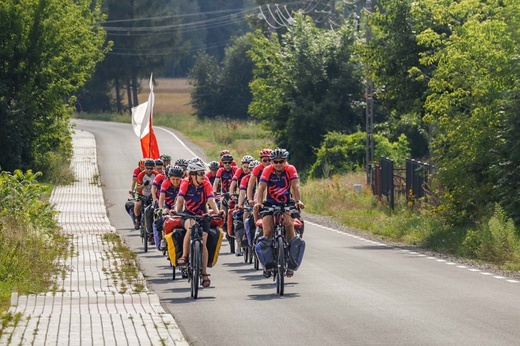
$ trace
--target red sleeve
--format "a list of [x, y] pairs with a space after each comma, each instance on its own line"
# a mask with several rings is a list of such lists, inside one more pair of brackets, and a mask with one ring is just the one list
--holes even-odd
[[219, 169], [216, 174], [216, 178], [217, 178], [221, 179], [222, 173], [224, 170], [224, 168], [219, 168]]
[[164, 174], [158, 174], [154, 179], [153, 184], [157, 186], [159, 186], [159, 184], [163, 179], [164, 181]]
[[205, 176], [205, 177], [209, 179], [210, 178], [212, 177], [212, 173], [211, 172], [207, 172]]
[[137, 177], [141, 171], [139, 167], [138, 166], [135, 170], [134, 168], [133, 176], [134, 178], [138, 178]]
[[238, 181], [243, 173], [244, 172], [242, 168], [238, 168], [234, 173], [234, 175], [232, 179], [234, 181]]
[[142, 171], [142, 173], [141, 171], [137, 177], [137, 184], [143, 184], [143, 179], [142, 181], [144, 174], [145, 176], [145, 171]]
[[240, 185], [240, 190], [247, 190], [248, 182], [250, 181], [251, 175], [247, 175], [241, 180]]
[[211, 184], [209, 180], [204, 180], [204, 188], [206, 196], [207, 199], [215, 197], [214, 196], [213, 189]]
[[264, 167], [260, 164], [255, 167], [254, 168], [252, 172], [251, 171], [251, 175], [256, 177], [258, 179], [260, 176], [260, 171], [261, 173]]
[[185, 197], [185, 195], [189, 186], [190, 182], [190, 181], [186, 179], [187, 180], [182, 180], [179, 191], [178, 196]]
[[289, 179], [290, 180], [299, 179], [296, 168], [292, 165], [287, 165], [285, 168], [285, 170]]
[[274, 169], [274, 166], [270, 165], [272, 166], [267, 166], [263, 171], [262, 175], [260, 179], [260, 182], [266, 182], [266, 184], [269, 180], [270, 176]]

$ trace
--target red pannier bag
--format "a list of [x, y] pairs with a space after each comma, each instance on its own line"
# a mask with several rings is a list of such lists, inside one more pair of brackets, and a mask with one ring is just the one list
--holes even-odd
[[171, 233], [175, 229], [183, 229], [183, 226], [181, 217], [168, 217], [164, 222], [164, 233], [167, 234]]

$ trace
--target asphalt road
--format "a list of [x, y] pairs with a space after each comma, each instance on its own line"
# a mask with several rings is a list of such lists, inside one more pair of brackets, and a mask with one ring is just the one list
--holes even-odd
[[[141, 155], [139, 141], [128, 124], [76, 120], [77, 128], [93, 133], [96, 138], [100, 173], [105, 199], [111, 222], [128, 244], [138, 255], [150, 288], [158, 294], [165, 309], [171, 312], [188, 340], [197, 345], [487, 345], [520, 345], [520, 282], [405, 250], [376, 243], [325, 227], [307, 223], [304, 237], [307, 247], [302, 265], [293, 278], [287, 279], [284, 297], [277, 296], [273, 281], [243, 262], [243, 258], [229, 254], [229, 246], [224, 241], [217, 266], [210, 270], [212, 287], [199, 290], [199, 300], [190, 299], [189, 285], [185, 279], [171, 280], [171, 270], [165, 257], [155, 249], [145, 254], [140, 239], [124, 209], [132, 173]], [[155, 128], [161, 152], [176, 158], [189, 158], [202, 153], [194, 147], [195, 153], [178, 142], [173, 130]]]

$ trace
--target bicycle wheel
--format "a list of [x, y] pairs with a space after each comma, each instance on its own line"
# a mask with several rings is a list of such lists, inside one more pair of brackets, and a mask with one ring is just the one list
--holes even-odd
[[191, 285], [192, 297], [197, 300], [198, 295], [198, 291], [200, 283], [200, 276], [202, 272], [202, 245], [200, 240], [195, 240], [192, 246], [192, 272]]
[[257, 256], [256, 255], [252, 256], [254, 257], [253, 262], [253, 266], [255, 270], [259, 270], [259, 260]]
[[148, 252], [148, 233], [145, 229], [143, 238], [144, 242], [144, 251], [145, 253]]
[[176, 276], [176, 267], [172, 265], [173, 268], [172, 273], [172, 280], [175, 280]]
[[284, 293], [284, 286], [285, 264], [286, 266], [285, 260], [285, 256], [284, 241], [283, 239], [280, 235], [277, 240], [277, 275], [276, 280], [277, 288], [277, 292], [281, 297]]

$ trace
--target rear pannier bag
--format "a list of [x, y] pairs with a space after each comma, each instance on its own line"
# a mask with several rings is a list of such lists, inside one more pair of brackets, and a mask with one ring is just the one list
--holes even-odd
[[163, 226], [165, 234], [171, 233], [174, 229], [181, 228], [183, 228], [182, 219], [179, 217], [167, 217], [168, 218], [165, 218], [164, 224]]
[[182, 228], [178, 228], [165, 235], [165, 239], [167, 243], [168, 257], [172, 265], [177, 266], [177, 262], [178, 258], [182, 257], [184, 237], [186, 233], [186, 230]]
[[263, 236], [258, 239], [257, 245], [256, 243], [255, 249], [258, 258], [262, 266], [265, 270], [269, 270], [275, 268], [275, 262], [273, 252], [272, 241], [267, 238], [268, 237]]
[[255, 235], [256, 226], [254, 220], [253, 214], [251, 214], [246, 218], [245, 223], [245, 230], [248, 243], [248, 244], [251, 248], [253, 246], [253, 242]]
[[208, 251], [208, 261], [207, 266], [212, 267], [216, 264], [219, 256], [222, 240], [224, 236], [224, 232], [219, 228], [210, 228], [206, 244]]
[[288, 265], [289, 269], [293, 270], [297, 270], [301, 264], [305, 250], [305, 241], [300, 238], [300, 237], [296, 236], [289, 241], [289, 248]]
[[[127, 201], [125, 204], [125, 208], [126, 212], [130, 215], [134, 214], [133, 213], [134, 205], [134, 201]], [[131, 213], [132, 210], [132, 214]]]

